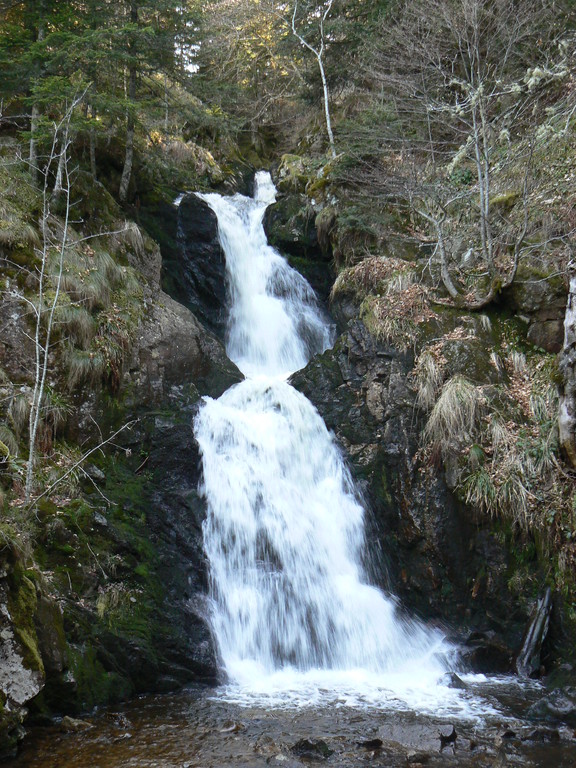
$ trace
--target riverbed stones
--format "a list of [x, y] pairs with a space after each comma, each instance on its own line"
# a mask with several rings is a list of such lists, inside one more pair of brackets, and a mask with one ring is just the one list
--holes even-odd
[[69, 716], [64, 716], [60, 722], [60, 730], [64, 733], [79, 733], [90, 729], [94, 726], [87, 721]]
[[550, 722], [562, 722], [574, 727], [576, 727], [576, 687], [570, 686], [561, 689], [559, 688], [552, 691], [530, 707], [528, 714], [533, 717]]

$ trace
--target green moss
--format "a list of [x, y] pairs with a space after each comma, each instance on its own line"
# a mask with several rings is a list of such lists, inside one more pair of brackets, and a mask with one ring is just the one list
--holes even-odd
[[91, 710], [94, 706], [115, 703], [127, 699], [134, 691], [134, 687], [126, 677], [116, 672], [106, 670], [97, 655], [95, 648], [89, 646], [80, 648], [72, 649], [71, 656], [71, 670], [77, 685], [78, 697], [82, 707]]
[[520, 198], [521, 193], [517, 191], [509, 191], [504, 193], [498, 194], [493, 196], [490, 201], [490, 206], [491, 210], [495, 209], [501, 212], [505, 212], [510, 210]]
[[22, 565], [17, 563], [9, 579], [10, 589], [8, 603], [9, 610], [13, 621], [14, 631], [23, 652], [23, 663], [26, 668], [44, 674], [44, 667], [38, 645], [38, 640], [34, 623], [34, 618], [37, 607], [37, 597], [35, 584], [26, 573]]
[[380, 476], [381, 480], [380, 483], [379, 494], [386, 505], [389, 506], [393, 505], [394, 499], [390, 487], [386, 469], [383, 469]]
[[10, 262], [11, 262], [19, 267], [24, 267], [31, 269], [40, 265], [40, 262], [34, 249], [32, 246], [26, 246], [19, 243], [10, 251]]
[[308, 183], [310, 179], [310, 175], [303, 158], [297, 155], [291, 154], [285, 154], [281, 158], [278, 174], [277, 186], [281, 192], [301, 193], [305, 192]]

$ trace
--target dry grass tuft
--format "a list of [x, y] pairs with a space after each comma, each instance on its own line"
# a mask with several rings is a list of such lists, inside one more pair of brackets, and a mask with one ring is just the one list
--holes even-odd
[[[62, 287], [68, 294], [72, 302], [83, 306], [91, 312], [108, 306], [112, 292], [116, 286], [122, 279], [122, 269], [107, 251], [86, 247], [82, 249], [71, 248], [67, 251], [62, 278]], [[52, 273], [55, 279], [59, 268], [58, 259], [54, 258], [51, 263]]]
[[[4, 445], [8, 451], [8, 454], [3, 458], [8, 459], [10, 456], [14, 457], [18, 455], [19, 450], [18, 439], [12, 430], [7, 425], [3, 424], [0, 427], [0, 444]], [[3, 457], [0, 451], [0, 464]]]
[[128, 220], [115, 222], [114, 227], [114, 232], [108, 236], [108, 242], [110, 249], [115, 252], [126, 252], [128, 251], [140, 256], [145, 253], [145, 241], [141, 230], [136, 223]]
[[82, 305], [69, 303], [59, 304], [56, 310], [55, 317], [55, 322], [60, 329], [62, 334], [70, 343], [79, 348], [85, 350], [89, 347], [97, 331], [97, 323], [95, 318], [87, 308]]
[[372, 295], [377, 295], [386, 292], [387, 287], [391, 280], [404, 276], [405, 285], [415, 282], [416, 277], [413, 266], [409, 263], [400, 259], [377, 256], [371, 256], [364, 259], [359, 263], [340, 272], [333, 286], [331, 296], [332, 300], [342, 293], [352, 293], [360, 300]]
[[444, 368], [446, 361], [442, 355], [440, 345], [430, 345], [417, 358], [413, 372], [413, 380], [417, 395], [416, 403], [418, 407], [428, 411], [432, 408], [438, 397], [444, 378]]
[[453, 455], [473, 441], [473, 435], [482, 410], [483, 396], [481, 388], [476, 386], [463, 376], [457, 375], [448, 380], [443, 386], [439, 396], [431, 411], [423, 434], [425, 442], [430, 445], [434, 452], [438, 452], [445, 459], [449, 456]]
[[9, 219], [0, 219], [0, 247], [4, 247], [10, 249], [29, 246], [36, 248], [40, 246], [40, 238], [37, 229], [32, 225], [22, 221], [18, 218], [14, 217]]
[[428, 301], [428, 290], [420, 284], [412, 284], [407, 288], [397, 292], [393, 291], [387, 292], [384, 296], [368, 297], [364, 300], [361, 306], [361, 317], [369, 331], [377, 338], [390, 344], [400, 349], [407, 349], [413, 346], [416, 341], [418, 326], [427, 322], [435, 317], [435, 313], [431, 308]]
[[465, 500], [493, 515], [498, 515], [513, 522], [526, 531], [546, 528], [546, 502], [550, 502], [551, 490], [554, 486], [554, 472], [557, 465], [558, 438], [556, 417], [557, 409], [557, 396], [553, 387], [549, 386], [529, 398], [529, 417], [524, 424], [493, 411], [485, 421], [483, 428], [475, 433], [475, 438], [483, 442], [485, 462], [472, 461], [472, 449], [469, 453], [467, 465], [463, 470], [464, 477], [463, 488]]
[[15, 434], [19, 438], [23, 433], [28, 423], [31, 405], [31, 394], [22, 393], [13, 397], [8, 408], [8, 415], [14, 427]]
[[67, 348], [65, 355], [65, 361], [67, 369], [67, 386], [70, 391], [83, 384], [93, 384], [101, 380], [104, 376], [106, 372], [107, 363], [105, 355], [100, 351], [92, 351], [80, 350], [71, 346]]

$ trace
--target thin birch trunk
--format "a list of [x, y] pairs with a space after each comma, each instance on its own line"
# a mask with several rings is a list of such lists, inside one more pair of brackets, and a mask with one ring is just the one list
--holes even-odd
[[[29, 419], [29, 437], [28, 458], [25, 481], [25, 497], [28, 502], [32, 495], [37, 454], [36, 449], [37, 434], [41, 419], [48, 370], [51, 341], [54, 319], [62, 285], [64, 258], [67, 245], [70, 209], [70, 184], [67, 161], [68, 143], [64, 143], [61, 151], [64, 156], [62, 190], [65, 200], [64, 226], [57, 244], [53, 243], [49, 227], [50, 211], [49, 182], [52, 166], [56, 158], [60, 131], [68, 136], [68, 127], [76, 101], [68, 111], [63, 121], [55, 128], [50, 155], [43, 172], [44, 179], [43, 190], [43, 206], [41, 226], [42, 230], [42, 247], [39, 280], [38, 300], [35, 310], [34, 344], [35, 348], [35, 375]], [[55, 289], [48, 310], [44, 308], [50, 252], [54, 247], [58, 247], [58, 263]], [[44, 339], [42, 339], [44, 325]]]
[[299, 41], [304, 46], [313, 53], [317, 60], [323, 88], [323, 100], [326, 128], [332, 157], [335, 158], [337, 155], [331, 119], [329, 90], [323, 60], [325, 49], [325, 44], [324, 23], [332, 8], [333, 0], [328, 3], [320, 20], [320, 47], [316, 48], [312, 45], [297, 31], [296, 24], [296, 20], [298, 8], [298, 0], [296, 0], [292, 17], [291, 28], [294, 35]]
[[558, 426], [559, 432], [559, 444], [566, 458], [572, 466], [576, 468], [576, 273], [570, 279], [567, 303], [564, 322], [564, 341], [559, 364], [563, 379], [559, 400]]

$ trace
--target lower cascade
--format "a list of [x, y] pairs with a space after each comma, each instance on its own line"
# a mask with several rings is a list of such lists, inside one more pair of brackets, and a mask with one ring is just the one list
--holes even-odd
[[207, 398], [196, 419], [195, 430], [203, 459], [203, 494], [208, 505], [203, 537], [210, 570], [210, 606], [212, 627], [229, 684], [228, 695], [279, 695], [284, 701], [331, 689], [341, 696], [375, 700], [392, 697], [408, 703], [428, 697], [434, 708], [445, 694], [457, 695], [440, 684], [442, 676], [450, 670], [456, 654], [441, 632], [402, 616], [394, 599], [368, 583], [361, 564], [364, 550], [364, 510], [337, 445], [313, 405], [286, 381], [287, 375], [304, 366], [311, 355], [324, 351], [333, 341], [333, 331], [306, 281], [267, 243], [261, 222], [266, 208], [275, 198], [269, 174], [260, 172], [257, 176], [255, 197], [202, 195], [218, 216], [220, 238], [226, 257], [230, 297], [227, 352], [248, 377], [215, 400]]

